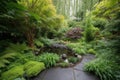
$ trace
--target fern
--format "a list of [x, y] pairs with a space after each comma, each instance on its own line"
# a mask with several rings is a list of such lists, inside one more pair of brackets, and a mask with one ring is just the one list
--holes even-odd
[[0, 68], [6, 67], [6, 64], [9, 64], [11, 62], [9, 61], [16, 58], [14, 57], [18, 55], [15, 53], [6, 53], [8, 54], [4, 54], [4, 55], [0, 57]]
[[13, 44], [11, 43], [9, 47], [6, 48], [5, 53], [9, 53], [12, 52], [10, 53], [14, 52], [19, 53], [23, 53], [25, 51], [23, 50], [28, 50], [29, 49], [25, 43], [21, 44], [17, 43], [18, 44]]
[[27, 50], [29, 48], [25, 45], [27, 44], [22, 44], [16, 43], [18, 44], [13, 44], [11, 43], [9, 47], [7, 47], [5, 51], [1, 54], [0, 61], [0, 68], [6, 67], [6, 64], [10, 64], [12, 60], [16, 58], [18, 55], [20, 58], [20, 53], [24, 53], [24, 50]]

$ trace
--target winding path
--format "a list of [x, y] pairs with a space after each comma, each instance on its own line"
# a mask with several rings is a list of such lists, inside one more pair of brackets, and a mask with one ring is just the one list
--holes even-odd
[[84, 64], [90, 61], [95, 58], [94, 55], [88, 54], [84, 56], [83, 57], [83, 58], [81, 62], [82, 63], [80, 63], [74, 67], [70, 68], [53, 68], [46, 70], [42, 72], [36, 77], [30, 80], [99, 80], [99, 78], [91, 73], [86, 72], [83, 70]]

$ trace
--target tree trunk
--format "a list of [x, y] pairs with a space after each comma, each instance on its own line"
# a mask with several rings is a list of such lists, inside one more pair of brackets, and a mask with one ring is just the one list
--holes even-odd
[[34, 33], [34, 29], [30, 29], [26, 31], [25, 34], [27, 41], [27, 42], [29, 46], [29, 47], [33, 48], [34, 46], [34, 35], [35, 37]]

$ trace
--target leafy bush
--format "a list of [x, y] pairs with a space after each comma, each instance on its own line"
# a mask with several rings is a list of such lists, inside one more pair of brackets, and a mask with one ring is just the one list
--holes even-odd
[[80, 26], [80, 22], [74, 21], [75, 20], [71, 20], [69, 21], [68, 22], [68, 26], [71, 27], [75, 27]]
[[96, 27], [97, 27], [102, 30], [104, 30], [107, 23], [107, 20], [103, 18], [93, 18], [95, 19], [91, 19], [93, 20], [92, 24]]
[[82, 54], [80, 55], [85, 54], [86, 54], [86, 50], [81, 48], [82, 49], [78, 48], [73, 48], [73, 50], [78, 54]]
[[24, 72], [23, 67], [24, 66], [16, 66], [18, 67], [13, 67], [13, 68], [3, 73], [2, 74], [1, 79], [4, 80], [14, 80], [14, 79], [19, 77], [23, 77]]
[[98, 34], [99, 36], [99, 28], [94, 27], [92, 24], [92, 22], [91, 15], [89, 14], [86, 19], [86, 22], [84, 35], [87, 42], [89, 42], [93, 40], [94, 40], [94, 39]]
[[85, 29], [85, 33], [83, 34], [85, 34], [85, 38], [87, 42], [89, 42], [95, 39], [95, 36], [96, 38], [99, 34], [99, 29], [94, 27], [95, 26], [90, 25], [92, 26], [90, 26]]
[[24, 69], [27, 76], [30, 77], [35, 76], [43, 70], [45, 69], [45, 67], [44, 63], [35, 61], [30, 61], [25, 64], [24, 65]]
[[96, 54], [96, 51], [93, 49], [89, 49], [87, 52], [91, 54]]
[[45, 54], [41, 54], [38, 59], [38, 61], [44, 62], [46, 67], [49, 68], [56, 65], [56, 64], [59, 60], [60, 58], [57, 54], [51, 53], [43, 53]]
[[54, 43], [55, 43], [55, 41], [51, 39], [41, 37], [39, 40], [41, 41], [39, 42], [42, 42], [45, 46], [49, 46]]
[[67, 67], [71, 64], [64, 62], [62, 62], [58, 64], [58, 66], [63, 67]]
[[68, 60], [69, 62], [74, 63], [78, 62], [80, 60], [76, 57], [69, 57]]
[[53, 34], [58, 38], [64, 38], [65, 33], [70, 29], [70, 28], [66, 26], [61, 27], [59, 30], [58, 30], [56, 34]]
[[80, 43], [68, 43], [67, 46], [72, 49], [75, 53], [80, 54], [85, 54], [86, 52], [86, 47], [82, 45], [85, 45], [85, 43], [81, 42], [82, 43], [78, 42]]
[[37, 47], [43, 47], [44, 45], [39, 39], [35, 39], [34, 42]]

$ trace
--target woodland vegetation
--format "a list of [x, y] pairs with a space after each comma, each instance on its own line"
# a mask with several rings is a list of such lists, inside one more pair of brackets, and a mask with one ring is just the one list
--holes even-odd
[[0, 80], [26, 80], [31, 77], [36, 76], [43, 70], [56, 66], [65, 67], [70, 67], [77, 63], [81, 60], [83, 55], [88, 54], [92, 54], [96, 56], [96, 59], [84, 65], [84, 71], [92, 72], [100, 78], [100, 80], [120, 80], [120, 23], [120, 0], [0, 0]]

